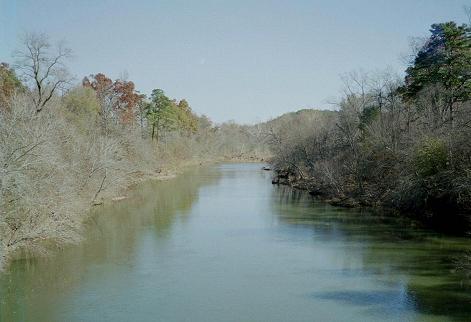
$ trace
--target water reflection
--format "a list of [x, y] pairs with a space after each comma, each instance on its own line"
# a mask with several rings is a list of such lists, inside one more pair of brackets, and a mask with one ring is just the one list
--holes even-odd
[[341, 209], [313, 201], [309, 195], [283, 186], [271, 186], [269, 173], [260, 170], [259, 164], [225, 164], [187, 173], [173, 181], [142, 184], [129, 199], [97, 210], [98, 214], [89, 222], [87, 240], [78, 246], [66, 248], [50, 259], [23, 260], [15, 262], [9, 273], [0, 277], [0, 321], [290, 321], [431, 321], [468, 320], [471, 315], [470, 287], [454, 269], [452, 258], [470, 248], [469, 240], [447, 237], [414, 227], [411, 222], [358, 210]]
[[384, 313], [393, 318], [396, 312], [398, 321], [405, 311], [420, 312], [431, 319], [444, 320], [451, 318], [457, 320], [469, 321], [471, 314], [471, 286], [464, 276], [455, 270], [454, 260], [471, 247], [468, 239], [448, 237], [422, 229], [416, 228], [414, 222], [406, 219], [397, 220], [396, 218], [366, 211], [335, 208], [325, 204], [313, 201], [310, 195], [281, 186], [274, 189], [274, 198], [273, 209], [279, 221], [284, 225], [284, 233], [299, 235], [299, 226], [312, 237], [312, 243], [335, 244], [349, 253], [342, 255], [342, 264], [330, 263], [333, 267], [329, 271], [329, 275], [350, 280], [374, 279], [383, 289], [364, 290], [362, 285], [354, 285], [350, 288], [344, 286], [339, 291], [329, 290], [307, 294], [315, 300], [326, 300], [335, 302], [339, 305], [350, 305], [360, 307], [368, 307], [371, 312]]
[[86, 238], [81, 244], [56, 251], [54, 255], [46, 258], [30, 258], [15, 260], [7, 273], [0, 277], [0, 321], [51, 321], [54, 317], [58, 322], [62, 319], [52, 316], [50, 308], [59, 303], [61, 298], [72, 291], [86, 279], [100, 279], [104, 269], [97, 268], [108, 265], [115, 275], [117, 270], [121, 270], [124, 275], [133, 268], [140, 245], [143, 233], [151, 233], [157, 240], [164, 241], [170, 237], [173, 225], [177, 222], [184, 223], [194, 202], [198, 199], [199, 189], [203, 186], [216, 184], [221, 174], [215, 169], [204, 168], [190, 170], [185, 174], [166, 182], [151, 181], [141, 184], [131, 191], [127, 200], [96, 208], [86, 226]]

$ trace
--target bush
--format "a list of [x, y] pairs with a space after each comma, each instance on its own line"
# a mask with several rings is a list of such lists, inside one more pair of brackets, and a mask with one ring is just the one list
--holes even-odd
[[446, 144], [442, 140], [434, 138], [426, 140], [417, 150], [414, 163], [417, 174], [421, 177], [427, 177], [435, 175], [442, 171], [446, 169], [448, 165], [448, 153]]

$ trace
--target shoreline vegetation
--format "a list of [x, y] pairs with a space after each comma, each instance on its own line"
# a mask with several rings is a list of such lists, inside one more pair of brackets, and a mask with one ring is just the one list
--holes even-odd
[[431, 35], [415, 48], [404, 78], [390, 71], [370, 73], [358, 72], [345, 75], [343, 95], [336, 104], [336, 110], [300, 110], [256, 125], [240, 125], [230, 122], [215, 125], [207, 116], [194, 114], [188, 100], [169, 98], [162, 89], [155, 88], [148, 97], [137, 90], [133, 82], [123, 77], [114, 80], [102, 73], [92, 74], [77, 83], [69, 74], [66, 64], [72, 52], [61, 44], [54, 47], [45, 35], [31, 34], [24, 37], [23, 48], [14, 53], [14, 64], [0, 63], [0, 269], [17, 253], [36, 255], [45, 254], [51, 246], [80, 242], [82, 225], [90, 208], [108, 200], [125, 198], [123, 191], [142, 180], [164, 178], [176, 173], [186, 165], [227, 161], [268, 161], [275, 174], [273, 183], [288, 184], [308, 191], [312, 195], [340, 206], [364, 206], [393, 210], [431, 225], [438, 230], [470, 233], [471, 219], [471, 31], [469, 26], [449, 22], [431, 25]]
[[344, 93], [338, 102], [336, 111], [303, 110], [283, 116], [267, 125], [271, 134], [269, 143], [273, 156], [271, 163], [275, 173], [273, 183], [282, 183], [307, 190], [312, 195], [337, 205], [353, 207], [364, 206], [387, 210], [412, 217], [439, 231], [457, 233], [466, 235], [471, 233], [471, 30], [469, 26], [449, 22], [431, 25], [430, 36], [422, 41], [413, 54], [404, 78], [388, 71], [371, 73], [357, 72], [344, 76]]
[[92, 203], [83, 204], [81, 209], [79, 208], [75, 209], [76, 214], [79, 218], [77, 223], [73, 226], [68, 227], [71, 231], [65, 233], [69, 235], [65, 237], [68, 240], [53, 240], [48, 236], [41, 238], [31, 240], [26, 243], [15, 248], [7, 249], [2, 249], [3, 253], [0, 259], [0, 273], [4, 271], [8, 266], [10, 260], [24, 256], [48, 256], [50, 251], [62, 247], [75, 244], [82, 241], [82, 235], [84, 226], [92, 214], [91, 209], [128, 199], [128, 193], [138, 185], [148, 181], [165, 181], [174, 179], [185, 172], [188, 168], [205, 166], [220, 163], [248, 163], [252, 162], [261, 163], [266, 160], [261, 157], [249, 156], [246, 158], [237, 157], [233, 158], [227, 156], [209, 160], [196, 159], [184, 161], [177, 165], [173, 164], [168, 168], [164, 167], [153, 173], [136, 173], [136, 176], [129, 178], [129, 182], [123, 186], [113, 189], [107, 188], [115, 193], [110, 192], [108, 193], [103, 192], [102, 197]]
[[238, 125], [233, 122], [214, 125], [208, 117], [195, 114], [185, 99], [178, 100], [167, 97], [163, 90], [155, 89], [149, 97], [137, 92], [132, 81], [124, 79], [113, 80], [101, 73], [85, 77], [81, 83], [73, 82], [65, 66], [71, 52], [60, 44], [54, 47], [45, 35], [31, 34], [25, 37], [22, 49], [15, 53], [15, 60], [12, 66], [5, 63], [0, 64], [0, 267], [5, 268], [11, 258], [19, 254], [37, 256], [47, 253], [50, 248], [79, 242], [82, 236], [81, 229], [91, 207], [102, 204], [104, 200], [123, 199], [127, 188], [143, 180], [169, 178], [187, 165], [232, 160], [260, 160], [266, 158], [269, 151], [259, 144], [259, 134], [256, 127]]

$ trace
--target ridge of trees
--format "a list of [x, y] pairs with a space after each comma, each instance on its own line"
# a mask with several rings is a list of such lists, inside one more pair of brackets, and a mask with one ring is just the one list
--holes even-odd
[[344, 77], [344, 92], [338, 104], [338, 113], [319, 113], [318, 117], [308, 120], [304, 117], [289, 117], [281, 120], [280, 124], [270, 126], [270, 146], [274, 156], [272, 162], [281, 180], [306, 188], [313, 194], [332, 200], [335, 204], [384, 206], [414, 215], [442, 229], [466, 230], [470, 226], [471, 214], [471, 31], [468, 25], [459, 25], [454, 22], [432, 24], [429, 38], [419, 50], [407, 69], [405, 80], [390, 72], [372, 73], [350, 73]]

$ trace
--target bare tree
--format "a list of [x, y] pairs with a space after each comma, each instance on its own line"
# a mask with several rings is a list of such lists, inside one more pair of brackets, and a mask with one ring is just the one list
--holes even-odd
[[404, 52], [400, 53], [399, 58], [400, 62], [406, 66], [413, 64], [416, 56], [426, 43], [428, 39], [427, 37], [423, 36], [417, 36], [413, 37], [409, 37], [408, 41], [409, 43], [408, 49]]
[[36, 113], [40, 113], [57, 91], [62, 90], [70, 83], [71, 78], [66, 68], [64, 63], [71, 55], [71, 50], [65, 47], [63, 43], [59, 43], [56, 47], [51, 45], [47, 36], [43, 34], [27, 34], [24, 38], [23, 44], [25, 48], [14, 53], [16, 60], [15, 68], [19, 71], [20, 76], [24, 78], [25, 82], [30, 85], [33, 102], [35, 106]]
[[471, 25], [471, 6], [467, 5], [466, 4], [463, 8], [464, 11], [468, 19], [468, 24]]

